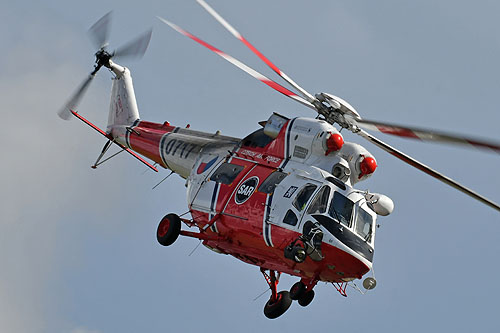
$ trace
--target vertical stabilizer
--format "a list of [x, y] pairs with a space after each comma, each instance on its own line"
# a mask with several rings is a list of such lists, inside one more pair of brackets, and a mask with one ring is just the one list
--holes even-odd
[[133, 87], [132, 78], [129, 70], [110, 61], [110, 65], [109, 68], [113, 71], [116, 76], [113, 80], [109, 113], [107, 131], [110, 132], [112, 127], [118, 125], [132, 125], [135, 121], [139, 119], [139, 114], [137, 104]]

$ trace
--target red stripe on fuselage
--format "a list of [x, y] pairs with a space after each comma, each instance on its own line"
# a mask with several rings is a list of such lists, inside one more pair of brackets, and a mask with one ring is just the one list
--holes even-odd
[[161, 139], [165, 134], [170, 133], [176, 128], [165, 123], [162, 124], [144, 121], [140, 121], [138, 125], [134, 127], [132, 133], [130, 133], [129, 138], [130, 145], [132, 149], [140, 154], [145, 156], [159, 164], [163, 165], [161, 157], [159, 153], [159, 147]]

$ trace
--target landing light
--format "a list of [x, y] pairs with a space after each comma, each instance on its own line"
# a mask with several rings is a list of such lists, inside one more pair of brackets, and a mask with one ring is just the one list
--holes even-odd
[[367, 277], [363, 282], [363, 287], [367, 290], [371, 290], [375, 288], [377, 283], [376, 282], [375, 278], [371, 277]]

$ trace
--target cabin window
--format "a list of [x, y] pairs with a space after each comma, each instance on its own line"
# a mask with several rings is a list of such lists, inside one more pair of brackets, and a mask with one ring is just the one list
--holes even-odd
[[367, 242], [371, 242], [373, 228], [372, 230], [373, 220], [373, 219], [371, 215], [363, 209], [361, 208], [360, 207], [357, 215], [355, 231], [360, 236]]
[[284, 223], [293, 226], [297, 225], [298, 219], [296, 215], [292, 210], [288, 210], [283, 220]]
[[299, 192], [293, 202], [293, 206], [299, 211], [301, 211], [305, 208], [307, 203], [314, 192], [317, 188], [317, 186], [312, 184], [306, 184]]
[[288, 174], [283, 172], [277, 171], [275, 171], [268, 176], [260, 186], [258, 189], [258, 191], [269, 194], [274, 192], [275, 188], [287, 175]]
[[243, 166], [233, 164], [229, 163], [222, 163], [218, 168], [212, 175], [209, 180], [215, 181], [219, 183], [227, 184], [227, 185], [231, 184], [238, 175], [244, 168]]
[[323, 186], [313, 200], [307, 211], [307, 214], [322, 214], [326, 212], [327, 207], [330, 194], [330, 187], [328, 186]]
[[338, 192], [334, 192], [334, 195], [330, 207], [329, 211], [329, 215], [335, 219], [339, 222], [348, 227], [350, 226], [353, 208], [354, 203], [342, 194]]

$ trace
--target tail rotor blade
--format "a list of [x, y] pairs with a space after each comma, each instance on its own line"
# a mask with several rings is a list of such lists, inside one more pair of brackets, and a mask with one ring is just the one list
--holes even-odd
[[75, 92], [71, 98], [66, 104], [58, 113], [59, 117], [65, 120], [69, 120], [70, 119], [72, 115], [71, 111], [76, 109], [81, 99], [85, 93], [95, 75], [90, 74], [82, 83], [79, 87]]
[[132, 57], [139, 58], [143, 56], [147, 49], [152, 35], [152, 28], [135, 39], [131, 41], [119, 48], [114, 52], [113, 56], [122, 58], [127, 57]]
[[107, 46], [108, 42], [109, 30], [112, 14], [112, 10], [106, 14], [93, 25], [89, 29], [88, 33], [96, 48], [97, 49], [101, 49]]

